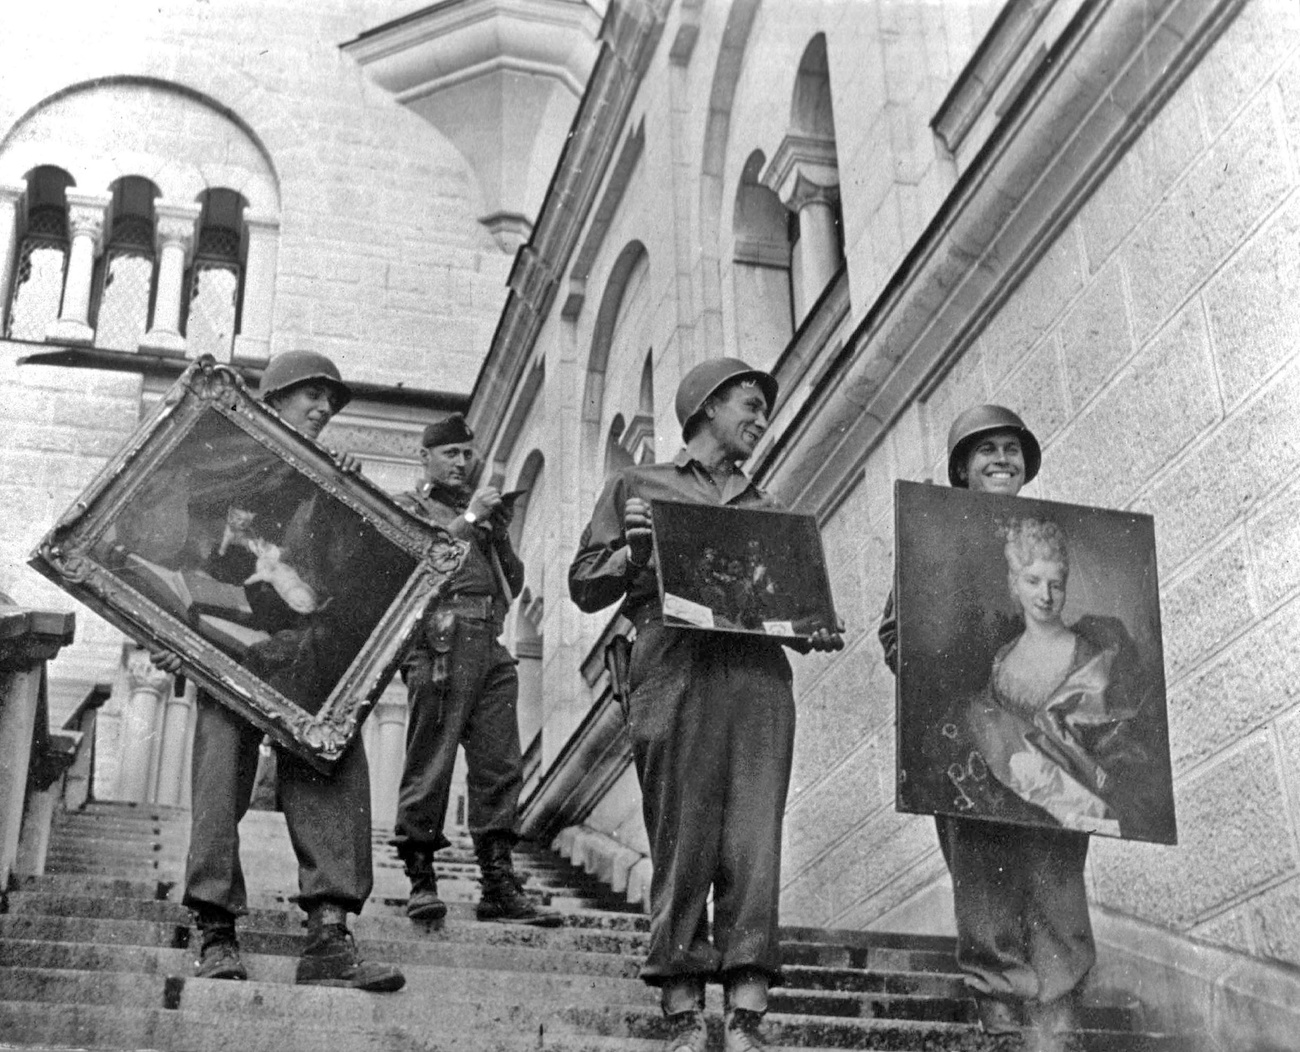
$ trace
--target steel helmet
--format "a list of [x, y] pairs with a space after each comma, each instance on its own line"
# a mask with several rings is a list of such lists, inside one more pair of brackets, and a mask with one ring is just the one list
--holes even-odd
[[753, 368], [741, 360], [732, 358], [716, 358], [704, 362], [691, 369], [681, 381], [676, 394], [675, 405], [676, 414], [684, 434], [690, 421], [698, 414], [707, 398], [728, 382], [742, 378], [751, 378], [758, 383], [766, 398], [769, 412], [774, 408], [778, 392], [777, 382], [770, 374]]
[[265, 368], [258, 385], [258, 397], [264, 402], [274, 396], [300, 384], [312, 381], [323, 382], [335, 395], [335, 412], [340, 410], [352, 399], [352, 391], [342, 380], [340, 372], [331, 359], [319, 353], [307, 350], [292, 350], [274, 356]]
[[1038, 472], [1041, 464], [1041, 450], [1037, 440], [1018, 415], [1005, 407], [985, 404], [973, 407], [960, 414], [952, 424], [948, 436], [948, 475], [951, 486], [965, 488], [969, 484], [958, 471], [965, 468], [971, 448], [977, 439], [992, 432], [1009, 430], [1015, 433], [1020, 441], [1025, 462], [1025, 482], [1031, 482]]

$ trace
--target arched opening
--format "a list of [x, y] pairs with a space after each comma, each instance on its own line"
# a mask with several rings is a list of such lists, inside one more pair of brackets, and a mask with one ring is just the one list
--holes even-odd
[[75, 181], [65, 170], [51, 166], [38, 166], [26, 178], [26, 209], [22, 219], [17, 262], [11, 289], [5, 336], [10, 339], [39, 341], [44, 339], [48, 328], [58, 320], [69, 251], [67, 190]]
[[737, 354], [758, 368], [769, 368], [788, 342], [794, 330], [789, 213], [774, 192], [760, 182], [759, 177], [766, 161], [763, 151], [755, 150], [746, 161], [736, 193], [733, 217], [733, 265], [734, 327]]
[[141, 177], [131, 176], [117, 180], [111, 188], [110, 222], [106, 248], [98, 263], [94, 283], [95, 297], [92, 309], [95, 325], [94, 345], [102, 348], [135, 352], [148, 329], [155, 275], [155, 216], [154, 203], [160, 192], [154, 183]]
[[215, 188], [204, 193], [200, 199], [202, 206], [194, 258], [186, 279], [186, 339], [189, 352], [195, 356], [208, 353], [222, 361], [230, 358], [238, 328], [244, 259], [243, 216], [247, 203], [240, 194], [226, 188]]

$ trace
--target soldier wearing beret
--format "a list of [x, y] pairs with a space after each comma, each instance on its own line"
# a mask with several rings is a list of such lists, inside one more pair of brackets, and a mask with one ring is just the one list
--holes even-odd
[[443, 831], [458, 746], [464, 746], [467, 764], [468, 823], [481, 873], [482, 893], [476, 916], [482, 920], [552, 926], [562, 922], [557, 912], [541, 909], [522, 894], [511, 863], [523, 770], [517, 716], [518, 679], [514, 659], [498, 640], [509, 605], [522, 586], [525, 569], [507, 534], [513, 507], [493, 485], [472, 489], [476, 461], [472, 433], [462, 415], [454, 414], [425, 428], [420, 453], [424, 471], [418, 487], [395, 498], [405, 509], [470, 544], [465, 560], [449, 581], [442, 597], [425, 612], [420, 632], [402, 666], [409, 704], [406, 759], [400, 789], [394, 841], [411, 884], [407, 915], [420, 922], [441, 922], [447, 908], [438, 895], [434, 865], [435, 852], [450, 845]]

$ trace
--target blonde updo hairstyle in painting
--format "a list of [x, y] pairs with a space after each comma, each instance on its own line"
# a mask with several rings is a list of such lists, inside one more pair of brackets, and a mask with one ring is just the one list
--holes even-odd
[[1004, 551], [1008, 566], [1008, 586], [1014, 599], [1016, 579], [1022, 570], [1038, 560], [1056, 563], [1061, 566], [1068, 580], [1069, 562], [1066, 534], [1058, 524], [1048, 519], [1030, 517], [1014, 520], [1004, 528], [1006, 540]]

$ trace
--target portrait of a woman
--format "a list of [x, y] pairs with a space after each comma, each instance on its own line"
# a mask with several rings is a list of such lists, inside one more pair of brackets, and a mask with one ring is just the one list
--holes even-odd
[[1135, 651], [1121, 620], [1085, 616], [1068, 625], [1063, 618], [1071, 566], [1065, 530], [1047, 518], [1021, 518], [1005, 525], [1008, 589], [1024, 625], [1018, 635], [996, 652], [987, 686], [968, 705], [966, 716], [968, 734], [990, 774], [1022, 801], [1040, 809], [1065, 828], [1121, 835], [1121, 814], [1130, 812], [1123, 797], [1133, 789], [1133, 773], [1147, 760], [1144, 749], [1126, 735], [1126, 725], [1140, 714], [1144, 700], [1142, 677], [1134, 675]]

